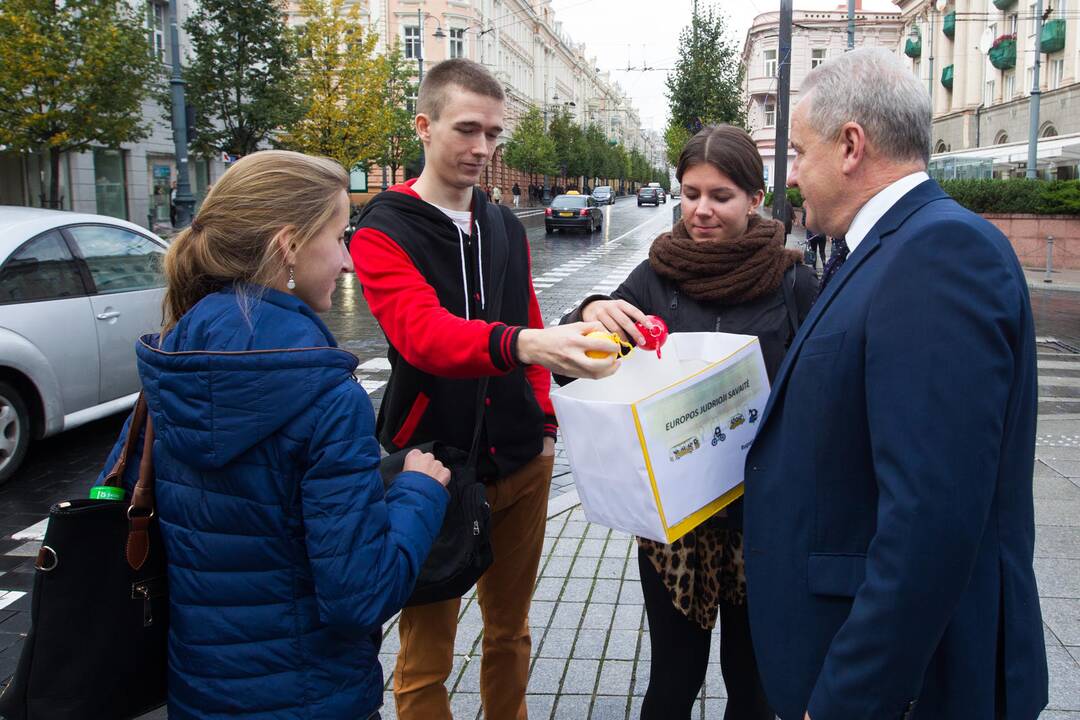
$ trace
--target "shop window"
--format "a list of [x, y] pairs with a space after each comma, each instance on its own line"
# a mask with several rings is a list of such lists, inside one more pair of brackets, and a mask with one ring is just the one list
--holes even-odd
[[94, 176], [97, 213], [123, 219], [128, 219], [124, 156], [122, 151], [115, 149], [95, 148], [93, 152], [94, 162]]

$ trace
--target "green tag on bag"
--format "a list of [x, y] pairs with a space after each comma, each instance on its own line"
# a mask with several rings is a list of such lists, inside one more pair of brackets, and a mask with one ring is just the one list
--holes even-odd
[[125, 492], [123, 488], [110, 486], [93, 486], [90, 491], [89, 498], [93, 500], [109, 500], [120, 501], [124, 500]]

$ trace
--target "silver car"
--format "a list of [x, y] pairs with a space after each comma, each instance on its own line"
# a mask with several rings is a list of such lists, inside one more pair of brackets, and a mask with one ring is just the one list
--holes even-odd
[[104, 216], [18, 207], [0, 207], [0, 483], [10, 479], [24, 458], [31, 439], [43, 438], [132, 407], [140, 387], [135, 361], [134, 344], [140, 335], [160, 329], [163, 288], [161, 264], [168, 245], [159, 237], [132, 223]]

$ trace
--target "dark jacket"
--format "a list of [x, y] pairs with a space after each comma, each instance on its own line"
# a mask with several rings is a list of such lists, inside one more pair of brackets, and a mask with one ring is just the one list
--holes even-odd
[[744, 544], [753, 642], [766, 693], [781, 717], [798, 720], [808, 708], [813, 720], [935, 720], [974, 719], [1034, 720], [1047, 702], [1047, 661], [1033, 561], [1035, 531], [1032, 484], [1037, 405], [1036, 347], [1026, 280], [1009, 241], [992, 224], [959, 206], [929, 179], [904, 195], [867, 234], [830, 282], [799, 332], [777, 377], [747, 461]]
[[[625, 300], [645, 313], [662, 318], [670, 332], [720, 332], [758, 336], [769, 380], [774, 378], [783, 360], [786, 350], [797, 330], [791, 320], [783, 286], [766, 295], [751, 301], [733, 305], [720, 302], [698, 300], [682, 293], [675, 282], [656, 274], [648, 260], [643, 260], [610, 296], [596, 295], [588, 297], [572, 312], [562, 319], [563, 324], [580, 321], [582, 309], [591, 301], [608, 299]], [[817, 291], [817, 278], [812, 269], [800, 263], [786, 272], [783, 281], [793, 291], [788, 296], [793, 303], [797, 321], [801, 323], [809, 313]], [[741, 500], [728, 507], [727, 516], [715, 519], [716, 524], [728, 527], [741, 526]], [[562, 385], [572, 379], [557, 376], [556, 380]]]
[[[384, 680], [378, 656], [382, 623], [404, 605], [440, 525], [448, 500], [448, 492], [427, 475], [403, 472], [384, 493], [371, 402], [353, 376], [357, 358], [338, 348], [328, 329], [304, 303], [289, 294], [267, 289], [243, 311], [233, 291], [208, 295], [183, 317], [159, 349], [156, 336], [145, 337], [137, 347], [138, 366], [155, 430], [156, 506], [167, 556], [170, 603], [169, 662], [169, 717], [174, 719], [227, 717], [266, 720], [352, 720], [366, 717], [382, 705]], [[111, 468], [127, 434], [127, 426], [106, 465]], [[128, 463], [128, 488], [134, 483], [138, 460]]]
[[377, 428], [380, 442], [391, 451], [437, 439], [468, 451], [474, 434], [479, 377], [490, 376], [483, 412], [482, 449], [496, 475], [506, 476], [540, 454], [544, 435], [556, 436], [556, 424], [550, 397], [550, 374], [540, 366], [522, 366], [516, 354], [517, 336], [526, 327], [545, 327], [532, 286], [529, 251], [525, 230], [510, 209], [487, 203], [484, 193], [474, 190], [472, 233], [466, 234], [438, 208], [422, 200], [408, 183], [379, 194], [366, 207], [350, 247], [365, 299], [387, 338], [392, 372], [380, 409]]

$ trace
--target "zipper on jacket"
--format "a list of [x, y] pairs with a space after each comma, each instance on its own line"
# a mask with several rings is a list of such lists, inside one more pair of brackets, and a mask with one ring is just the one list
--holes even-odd
[[670, 304], [669, 309], [673, 311], [677, 310], [678, 304], [678, 290], [675, 290]]

